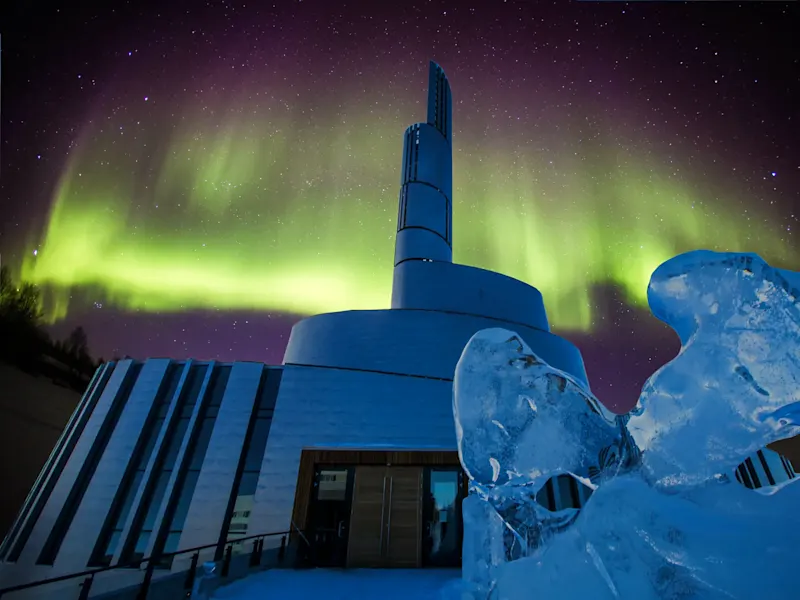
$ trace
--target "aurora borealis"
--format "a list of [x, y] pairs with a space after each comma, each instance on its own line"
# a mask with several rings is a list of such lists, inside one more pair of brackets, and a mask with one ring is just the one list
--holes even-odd
[[[797, 119], [780, 107], [797, 106], [797, 56], [788, 51], [796, 9], [778, 3], [718, 9], [676, 5], [491, 2], [413, 2], [395, 7], [309, 0], [277, 2], [269, 9], [222, 2], [148, 10], [111, 4], [100, 13], [60, 13], [61, 27], [4, 37], [4, 86], [3, 205], [11, 216], [2, 227], [1, 249], [24, 278], [45, 288], [48, 314], [57, 324], [85, 323], [97, 353], [170, 355], [280, 360], [280, 340], [241, 341], [241, 322], [281, 321], [282, 337], [299, 316], [321, 312], [388, 307], [403, 129], [424, 116], [427, 59], [437, 59], [450, 76], [454, 96], [454, 260], [521, 278], [542, 290], [552, 326], [575, 340], [587, 354], [590, 375], [609, 368], [591, 365], [592, 345], [609, 348], [632, 330], [641, 350], [622, 349], [648, 369], [667, 336], [650, 322], [636, 326], [644, 301], [648, 276], [661, 261], [690, 248], [756, 251], [773, 264], [800, 269], [800, 249], [791, 229], [797, 222]], [[199, 333], [208, 321], [240, 323], [236, 332]], [[151, 324], [121, 331], [107, 324], [110, 320]]]
[[[343, 310], [387, 308], [391, 292], [391, 263], [394, 241], [400, 119], [373, 132], [369, 119], [327, 117], [322, 123], [293, 128], [291, 114], [276, 123], [259, 123], [233, 109], [222, 109], [233, 116], [205, 123], [192, 118], [165, 140], [166, 150], [149, 176], [136, 167], [152, 158], [147, 142], [140, 143], [141, 155], [127, 146], [120, 157], [109, 152], [126, 126], [107, 127], [74, 151], [74, 161], [64, 170], [42, 243], [25, 257], [23, 278], [55, 288], [51, 306], [59, 317], [67, 315], [66, 294], [73, 287], [96, 287], [103, 298], [117, 307], [155, 312], [207, 309], [283, 311], [301, 315]], [[638, 165], [633, 153], [621, 158], [629, 164], [610, 172], [591, 166], [594, 157], [561, 158], [563, 173], [535, 161], [521, 148], [512, 161], [502, 144], [485, 159], [478, 141], [465, 140], [457, 152], [454, 230], [454, 251], [459, 261], [508, 274], [538, 286], [547, 299], [550, 317], [557, 328], [587, 330], [591, 323], [590, 287], [598, 282], [620, 285], [631, 302], [643, 302], [650, 272], [680, 250], [699, 245], [743, 251], [753, 235], [764, 241], [759, 246], [766, 256], [785, 262], [792, 257], [784, 244], [769, 235], [769, 223], [744, 225], [738, 217], [726, 213], [721, 200], [699, 209], [693, 187], [673, 181], [657, 166]], [[132, 177], [109, 177], [94, 166], [106, 162]], [[144, 187], [150, 211], [136, 211], [137, 196]], [[646, 202], [653, 214], [643, 215], [640, 205]], [[318, 138], [320, 128], [330, 133]]]

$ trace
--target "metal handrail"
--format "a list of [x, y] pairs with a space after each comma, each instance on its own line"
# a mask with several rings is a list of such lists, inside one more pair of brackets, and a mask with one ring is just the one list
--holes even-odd
[[291, 524], [292, 530], [291, 532], [297, 533], [302, 540], [306, 544], [309, 548], [311, 545], [309, 541], [304, 534], [302, 530], [298, 528], [294, 520], [291, 520]]
[[[95, 568], [42, 580], [20, 584], [0, 589], [0, 598], [5, 594], [83, 577], [87, 579], [81, 584], [82, 589], [80, 599], [88, 598], [89, 589], [95, 575], [105, 572], [124, 569], [141, 569], [142, 565], [147, 564], [145, 579], [140, 585], [149, 588], [149, 584], [156, 562], [169, 558], [192, 553], [199, 554], [200, 551], [215, 548], [228, 547], [223, 560], [223, 576], [227, 576], [227, 567], [230, 562], [233, 545], [250, 540], [262, 540], [267, 537], [286, 536], [298, 531], [294, 528], [288, 531], [257, 534], [228, 540], [222, 544], [218, 541], [213, 543], [174, 552], [160, 553], [125, 563]], [[263, 545], [257, 543], [254, 547], [254, 553], [257, 552], [259, 560]], [[197, 568], [197, 556], [193, 556], [191, 571]], [[286, 537], [281, 540], [280, 552], [285, 551]], [[140, 597], [146, 597], [148, 589], [140, 589]]]

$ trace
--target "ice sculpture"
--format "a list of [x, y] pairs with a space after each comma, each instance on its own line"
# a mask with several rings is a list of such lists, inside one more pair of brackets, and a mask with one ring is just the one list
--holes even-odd
[[578, 382], [569, 375], [551, 367], [534, 353], [515, 333], [501, 329], [489, 329], [476, 333], [467, 345], [457, 366], [454, 384], [454, 412], [461, 463], [470, 479], [470, 493], [463, 505], [465, 528], [462, 572], [477, 594], [489, 594], [494, 587], [494, 568], [507, 561], [531, 555], [544, 546], [549, 538], [570, 526], [580, 512], [574, 507], [552, 513], [536, 501], [536, 496], [550, 477], [569, 474], [592, 488], [607, 477], [635, 464], [639, 455], [624, 426], [625, 419], [610, 412]]
[[[796, 598], [791, 558], [800, 544], [800, 486], [781, 485], [752, 492], [734, 480], [733, 471], [744, 458], [773, 441], [797, 435], [800, 410], [800, 310], [798, 306], [798, 274], [772, 268], [757, 256], [697, 251], [666, 261], [652, 276], [647, 295], [654, 314], [675, 329], [683, 343], [680, 354], [651, 377], [630, 420], [611, 414], [574, 380], [538, 359], [515, 333], [496, 329], [479, 332], [468, 342], [457, 367], [454, 384], [454, 413], [461, 461], [470, 479], [470, 494], [464, 501], [463, 577], [467, 594], [476, 599], [513, 600], [532, 597], [669, 599]], [[584, 507], [551, 512], [535, 501], [537, 492], [551, 476], [569, 473], [595, 489]]]
[[741, 460], [771, 442], [800, 434], [800, 290], [799, 274], [772, 268], [755, 254], [724, 254], [699, 250], [667, 261], [654, 272], [648, 290], [648, 301], [654, 315], [674, 328], [683, 343], [680, 354], [648, 379], [628, 427], [635, 440], [648, 451], [645, 466], [654, 477], [670, 483], [697, 484], [721, 474], [731, 473]]

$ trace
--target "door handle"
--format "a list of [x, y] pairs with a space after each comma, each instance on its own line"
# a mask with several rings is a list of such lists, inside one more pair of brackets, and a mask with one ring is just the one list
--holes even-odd
[[337, 536], [342, 539], [345, 528], [345, 521], [341, 520], [338, 525], [337, 530]]
[[392, 508], [393, 478], [389, 478], [389, 505], [387, 527], [387, 555], [390, 542], [391, 530]]
[[384, 476], [383, 483], [382, 501], [381, 510], [381, 519], [380, 523], [381, 527], [380, 540], [380, 545], [379, 550], [382, 555], [383, 553], [384, 524], [385, 515], [386, 499], [386, 490], [387, 478], [388, 477]]

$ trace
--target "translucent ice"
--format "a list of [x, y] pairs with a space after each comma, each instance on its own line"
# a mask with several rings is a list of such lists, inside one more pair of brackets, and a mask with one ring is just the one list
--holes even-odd
[[496, 581], [493, 600], [526, 600], [532, 597], [531, 590], [536, 590], [536, 597], [603, 600], [619, 599], [652, 600], [749, 600], [753, 599], [792, 600], [798, 597], [793, 558], [800, 543], [800, 519], [796, 518], [800, 486], [791, 485], [770, 496], [756, 493], [737, 483], [712, 482], [681, 493], [666, 493], [633, 472], [607, 481], [596, 490], [572, 526], [551, 539], [546, 549], [538, 555], [500, 564], [493, 570]]
[[[586, 478], [590, 477], [590, 468], [604, 467], [597, 463], [601, 450], [616, 443], [621, 433], [620, 420], [569, 375], [552, 367], [535, 355], [519, 336], [504, 329], [489, 329], [476, 333], [466, 347], [457, 366], [454, 382], [454, 410], [459, 452], [464, 469], [472, 481], [481, 484], [500, 485], [522, 479], [527, 484], [539, 489], [549, 477], [563, 473], [570, 473]], [[607, 462], [616, 462], [618, 451], [604, 453]]]
[[[735, 481], [734, 468], [768, 443], [800, 433], [800, 312], [798, 308], [799, 274], [772, 268], [755, 255], [720, 254], [702, 251], [675, 257], [654, 272], [647, 296], [654, 314], [674, 328], [682, 341], [681, 354], [651, 377], [629, 422], [608, 412], [575, 381], [536, 358], [513, 331], [489, 330], [477, 333], [464, 350], [454, 381], [454, 409], [461, 461], [471, 479], [470, 494], [464, 502], [463, 579], [472, 597], [511, 600], [531, 597], [668, 599], [793, 598], [798, 596], [789, 562], [800, 542], [800, 486], [789, 485], [794, 479], [754, 492]], [[546, 480], [563, 473], [573, 474], [595, 489], [583, 507], [552, 512], [536, 501]]]
[[[468, 343], [458, 364], [454, 382], [454, 411], [461, 462], [470, 479], [470, 494], [463, 504], [465, 529], [463, 551], [463, 574], [478, 595], [490, 593], [495, 583], [494, 573], [498, 566], [521, 557], [530, 556], [552, 536], [570, 526], [578, 514], [576, 505], [552, 512], [537, 502], [537, 496], [550, 478], [566, 475], [576, 477], [585, 485], [591, 486], [635, 462], [639, 456], [624, 427], [624, 419], [610, 412], [569, 375], [550, 366], [534, 354], [516, 334], [501, 329], [479, 331]], [[575, 498], [581, 496], [575, 487]]]
[[730, 474], [743, 458], [774, 441], [800, 434], [800, 306], [798, 302], [798, 274], [772, 268], [755, 254], [724, 254], [707, 251], [698, 251], [678, 256], [661, 265], [654, 273], [647, 292], [653, 314], [674, 328], [683, 344], [679, 355], [648, 379], [628, 427], [639, 446], [646, 450], [645, 465], [650, 474], [665, 484], [697, 483], [721, 474]]

